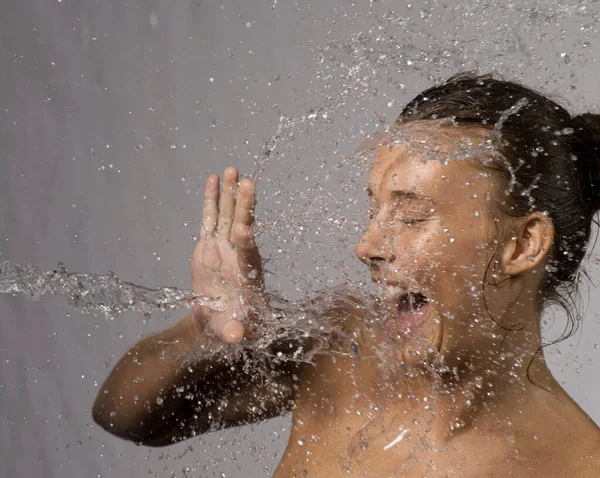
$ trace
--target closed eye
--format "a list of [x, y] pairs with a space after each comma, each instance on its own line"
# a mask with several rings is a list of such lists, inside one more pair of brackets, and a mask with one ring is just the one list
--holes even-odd
[[401, 220], [406, 224], [413, 224], [425, 221], [423, 219], [413, 218], [405, 218]]
[[408, 225], [425, 222], [428, 221], [433, 220], [433, 218], [403, 218], [402, 221], [403, 222]]

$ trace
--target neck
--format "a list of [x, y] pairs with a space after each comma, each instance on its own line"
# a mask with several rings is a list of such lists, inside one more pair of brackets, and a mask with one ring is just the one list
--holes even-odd
[[[495, 324], [488, 343], [483, 348], [488, 352], [482, 353], [469, 349], [449, 360], [440, 359], [412, 374], [406, 382], [413, 401], [417, 408], [424, 412], [423, 404], [427, 403], [432, 416], [428, 426], [432, 433], [442, 440], [470, 430], [497, 429], [520, 422], [527, 408], [539, 403], [534, 397], [541, 393], [559, 399], [564, 393], [552, 376], [544, 359], [538, 315], [532, 310], [530, 315], [515, 312], [527, 326], [521, 330], [507, 331]], [[519, 323], [513, 316], [509, 323]]]
[[[539, 316], [536, 311], [521, 308], [503, 316], [502, 326], [498, 325], [484, 312], [476, 323], [490, 328], [478, 334], [489, 337], [488, 342], [481, 342], [475, 349], [469, 337], [463, 343], [450, 345], [455, 350], [462, 350], [462, 353], [446, 352], [443, 359], [418, 360], [414, 365], [404, 365], [407, 354], [402, 344], [389, 340], [379, 327], [364, 327], [364, 322], [360, 322], [356, 334], [360, 353], [348, 353], [326, 373], [348, 382], [336, 389], [344, 399], [364, 401], [363, 405], [370, 408], [376, 403], [377, 409], [401, 413], [407, 428], [424, 426], [434, 439], [444, 440], [471, 430], [498, 429], [509, 422], [520, 423], [527, 407], [537, 406], [540, 393], [549, 397], [562, 397], [564, 393], [547, 368], [541, 348], [541, 333], [539, 329]], [[528, 325], [523, 329], [506, 332], [511, 326], [523, 322]], [[355, 389], [351, 399], [342, 390]], [[330, 357], [322, 358], [323, 363], [331, 362]], [[348, 373], [338, 373], [348, 366]], [[328, 396], [337, 394], [328, 389]]]

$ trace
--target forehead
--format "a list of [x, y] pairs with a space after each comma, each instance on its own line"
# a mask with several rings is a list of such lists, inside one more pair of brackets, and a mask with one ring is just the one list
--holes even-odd
[[476, 125], [461, 125], [445, 119], [443, 120], [430, 120], [414, 121], [404, 124], [395, 124], [388, 128], [370, 134], [354, 149], [354, 155], [366, 157], [372, 156], [372, 153], [382, 146], [391, 146], [399, 144], [409, 144], [414, 148], [426, 146], [441, 148], [450, 150], [457, 147], [461, 149], [471, 148], [476, 144], [481, 146], [485, 145], [489, 149], [491, 129]]
[[386, 181], [411, 190], [426, 186], [430, 188], [450, 184], [455, 187], [462, 181], [468, 183], [470, 179], [486, 177], [480, 165], [472, 159], [493, 155], [489, 139], [489, 131], [482, 128], [469, 128], [459, 127], [427, 121], [411, 123], [389, 132], [387, 138], [380, 138], [380, 142], [373, 151], [371, 162], [372, 166], [369, 177], [369, 189], [374, 191]]
[[475, 154], [488, 154], [492, 151], [491, 142], [491, 130], [478, 125], [461, 125], [444, 120], [429, 120], [425, 121], [416, 121], [405, 124], [396, 125], [388, 130], [371, 135], [369, 140], [363, 143], [363, 150], [377, 151], [382, 147], [392, 148], [397, 145], [404, 145], [411, 153], [425, 155], [433, 153], [440, 153], [431, 155], [431, 159], [439, 159], [441, 154], [451, 155], [462, 154], [468, 156]]

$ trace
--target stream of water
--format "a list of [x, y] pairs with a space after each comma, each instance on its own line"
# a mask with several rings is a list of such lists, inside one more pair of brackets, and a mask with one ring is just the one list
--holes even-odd
[[0, 293], [23, 293], [37, 301], [46, 293], [65, 297], [68, 304], [84, 314], [103, 314], [109, 319], [113, 319], [119, 315], [128, 312], [140, 312], [146, 315], [158, 311], [167, 311], [182, 308], [191, 308], [196, 305], [206, 306], [216, 311], [226, 310], [227, 304], [225, 299], [199, 296], [192, 291], [173, 287], [159, 287], [154, 289], [121, 280], [112, 273], [104, 275], [68, 272], [63, 263], [59, 263], [54, 270], [42, 270], [30, 264], [19, 264], [6, 261], [0, 264]]

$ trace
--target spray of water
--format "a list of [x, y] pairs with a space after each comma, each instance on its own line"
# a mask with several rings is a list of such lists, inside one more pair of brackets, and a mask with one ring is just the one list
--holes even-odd
[[46, 293], [65, 297], [68, 304], [84, 314], [103, 314], [109, 319], [113, 319], [119, 315], [128, 312], [140, 312], [147, 314], [158, 311], [166, 311], [181, 308], [191, 308], [196, 305], [202, 305], [217, 311], [225, 310], [227, 306], [226, 299], [199, 296], [192, 291], [170, 287], [161, 287], [153, 289], [121, 280], [111, 273], [105, 275], [68, 272], [63, 264], [59, 263], [56, 269], [47, 271], [41, 270], [32, 265], [3, 262], [0, 266], [0, 293], [23, 293], [38, 301]]
[[[349, 38], [337, 39], [330, 35], [314, 52], [318, 66], [315, 75], [314, 104], [299, 115], [280, 114], [277, 130], [264, 144], [262, 152], [257, 154], [252, 177], [264, 182], [270, 161], [293, 157], [294, 139], [308, 132], [329, 131], [336, 120], [352, 116], [354, 123], [360, 124], [360, 130], [332, 132], [325, 147], [331, 146], [330, 157], [336, 157], [340, 149], [339, 145], [364, 136], [365, 132], [385, 124], [385, 119], [368, 105], [386, 95], [378, 85], [386, 82], [400, 96], [406, 87], [401, 80], [406, 71], [419, 71], [430, 79], [431, 72], [454, 71], [474, 66], [487, 67], [485, 62], [474, 65], [473, 58], [495, 58], [491, 51], [471, 50], [464, 44], [432, 49], [432, 45], [448, 45], [423, 31], [408, 43], [394, 34], [412, 27], [406, 12], [391, 10], [377, 17], [373, 12], [374, 23], [369, 29], [353, 33]], [[111, 273], [105, 275], [71, 273], [60, 263], [55, 270], [43, 271], [33, 266], [5, 262], [0, 265], [0, 293], [25, 293], [36, 301], [45, 293], [64, 296], [69, 304], [82, 313], [103, 314], [110, 320], [125, 312], [151, 313], [203, 305], [217, 311], [227, 310], [227, 301], [220, 297], [202, 297], [189, 290], [168, 287], [150, 288], [120, 280]], [[257, 234], [290, 235], [289, 247], [310, 243], [307, 233], [318, 231], [320, 245], [336, 243], [344, 250], [348, 244], [349, 231], [356, 232], [363, 227], [361, 220], [353, 220], [348, 207], [356, 204], [357, 180], [366, 168], [365, 156], [351, 155], [335, 161], [333, 174], [325, 168], [323, 178], [307, 192], [295, 188], [282, 203], [286, 210], [268, 210], [257, 223]], [[338, 325], [321, 318], [336, 300], [344, 300], [339, 293], [329, 304], [312, 305], [305, 299], [297, 302], [283, 301], [280, 314], [266, 314], [260, 319], [264, 333], [251, 344], [253, 348], [268, 353], [287, 341], [312, 342], [312, 350], [348, 351], [348, 337]], [[574, 8], [533, 4], [535, 8], [528, 11], [531, 23], [543, 25], [551, 18], [560, 18], [583, 13]], [[314, 254], [322, 262], [314, 271], [301, 271], [304, 277], [295, 281], [299, 288], [310, 289], [310, 281], [316, 278], [320, 286], [327, 282], [320, 277], [327, 268], [328, 257]], [[494, 49], [514, 36], [503, 29], [485, 31], [490, 38], [479, 44]], [[516, 113], [527, 104], [522, 99], [505, 113], [492, 131], [492, 143], [501, 142], [502, 125], [510, 115]], [[491, 152], [486, 148], [478, 149], [466, 144], [455, 156], [446, 159], [464, 159]], [[489, 14], [477, 1], [462, 6], [470, 13], [464, 17], [477, 16], [485, 20]], [[517, 17], [521, 7], [515, 4], [505, 8], [507, 17]], [[311, 360], [307, 345], [291, 359]], [[335, 179], [346, 196], [334, 195], [328, 189]], [[285, 196], [284, 192], [265, 187], [262, 194]], [[465, 24], [461, 21], [448, 27], [458, 32], [464, 30]], [[346, 345], [337, 349], [330, 344], [341, 337]], [[431, 159], [438, 159], [436, 151], [422, 148]], [[390, 109], [395, 107], [396, 97], [384, 101]], [[425, 9], [419, 13], [425, 20], [433, 14]], [[522, 46], [515, 44], [513, 48], [527, 55]], [[398, 135], [394, 142], [408, 141]], [[294, 258], [282, 247], [282, 254]], [[300, 269], [291, 267], [290, 275]]]
[[[112, 320], [125, 312], [142, 312], [146, 318], [152, 313], [168, 311], [201, 305], [218, 312], [227, 311], [227, 297], [211, 297], [201, 296], [190, 290], [168, 287], [150, 288], [121, 280], [111, 273], [105, 275], [68, 272], [61, 262], [54, 270], [41, 270], [30, 264], [3, 262], [0, 266], [0, 293], [13, 294], [22, 293], [37, 301], [46, 293], [64, 297], [69, 305], [84, 314], [104, 314], [106, 318]], [[202, 357], [223, 354], [226, 348], [229, 359], [248, 349], [252, 349], [254, 358], [266, 358], [295, 362], [311, 362], [316, 353], [346, 354], [356, 349], [351, 346], [351, 334], [332, 319], [330, 312], [335, 309], [356, 307], [356, 302], [349, 299], [350, 293], [341, 287], [325, 294], [317, 300], [306, 303], [290, 302], [271, 297], [272, 312], [265, 313], [255, 319], [253, 338], [236, 347], [221, 345], [208, 350], [204, 348], [193, 349], [187, 358], [192, 361]], [[361, 303], [367, 303], [366, 296]], [[248, 297], [248, 290], [243, 293]]]
[[[36, 300], [46, 293], [65, 297], [68, 304], [84, 314], [103, 314], [110, 320], [126, 312], [142, 312], [146, 318], [153, 312], [160, 312], [203, 305], [217, 312], [226, 311], [228, 303], [227, 297], [203, 297], [190, 290], [168, 287], [150, 288], [121, 280], [112, 273], [104, 275], [68, 272], [63, 263], [59, 263], [54, 270], [43, 271], [32, 265], [3, 262], [0, 266], [0, 293], [23, 293]], [[361, 305], [377, 323], [377, 313], [363, 284], [358, 287], [338, 288], [322, 294], [319, 301], [302, 300], [290, 301], [270, 293], [270, 302], [276, 312], [262, 312], [256, 321], [260, 326], [254, 340], [246, 341], [237, 348], [239, 352], [250, 348], [259, 356], [292, 361], [311, 361], [316, 353], [334, 353], [351, 354], [357, 352], [350, 335], [338, 322], [329, 320], [331, 311], [355, 307], [356, 303], [349, 301], [349, 297], [360, 297]], [[422, 144], [397, 128], [390, 127], [375, 135], [339, 163], [338, 167], [353, 167], [362, 172], [373, 159], [373, 155], [379, 146], [404, 143], [410, 148], [419, 150], [425, 162], [430, 159], [440, 160], [439, 152], [427, 144]], [[264, 153], [256, 163], [253, 178], [260, 178], [279, 143], [293, 135], [294, 127], [314, 120], [320, 112], [291, 118], [281, 117], [276, 133], [266, 142]], [[492, 131], [489, 144], [484, 147], [458, 143], [458, 152], [440, 157], [443, 162], [493, 154], [490, 144], [501, 144], [503, 123], [528, 103], [524, 98], [504, 113]], [[305, 211], [305, 222], [313, 218], [317, 202], [313, 199], [313, 206]], [[281, 225], [290, 228], [294, 225], [283, 214]], [[192, 355], [197, 358], [198, 352], [206, 356], [207, 350], [193, 350]], [[299, 236], [303, 236], [303, 226], [298, 226]], [[224, 347], [218, 347], [211, 352], [222, 352]], [[249, 291], [233, 291], [247, 296]], [[287, 349], [293, 348], [293, 353], [283, 353]], [[427, 135], [436, 133], [428, 128]], [[229, 355], [237, 347], [229, 348]]]

